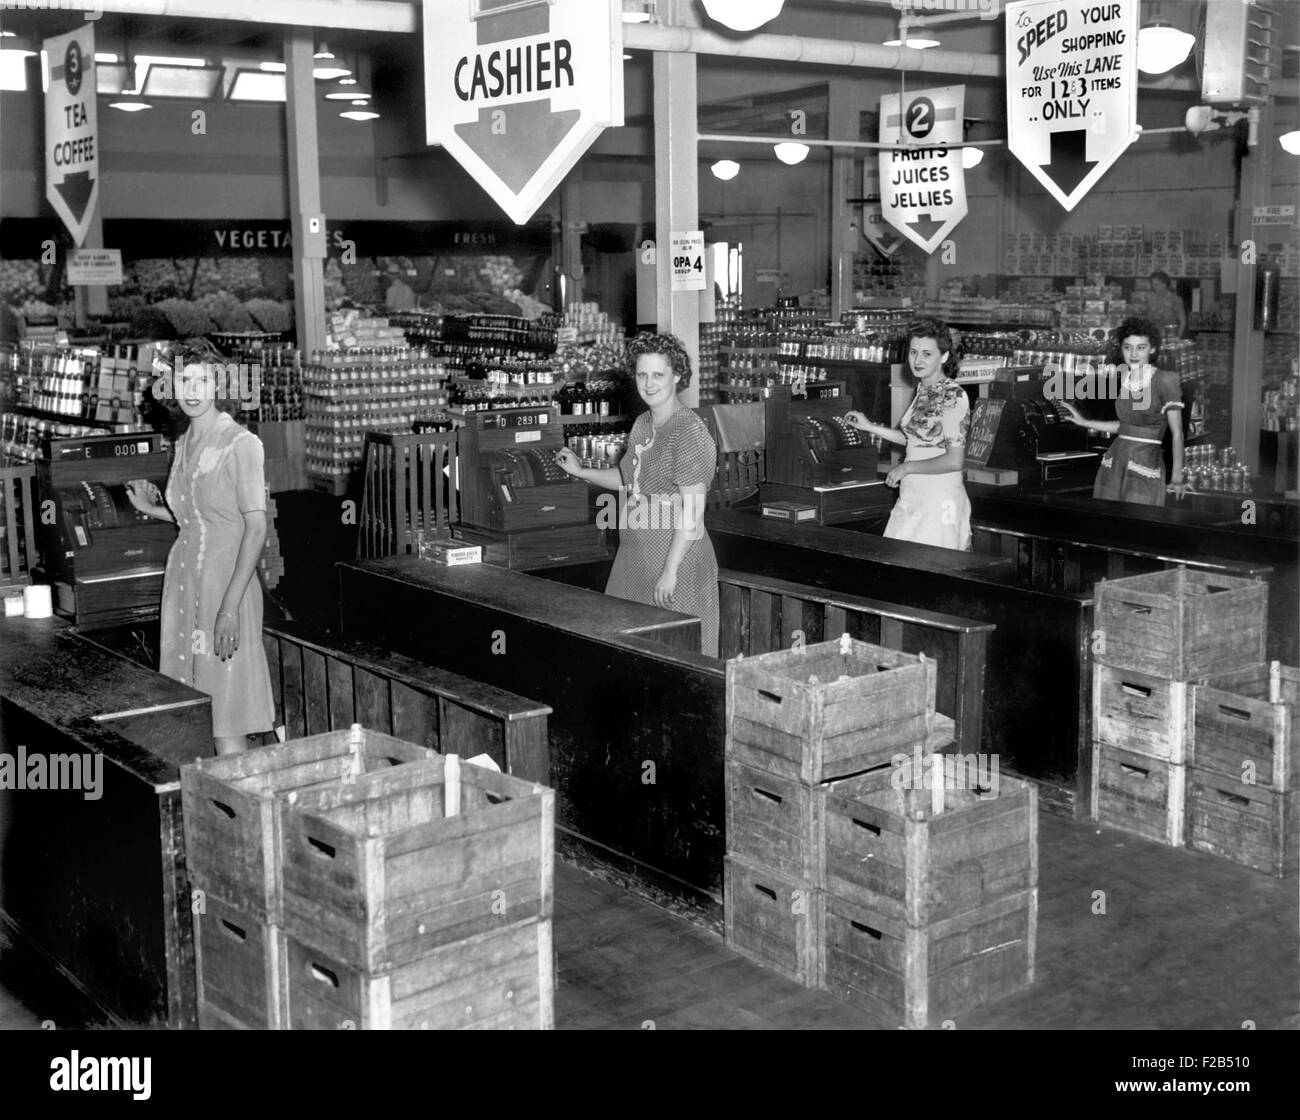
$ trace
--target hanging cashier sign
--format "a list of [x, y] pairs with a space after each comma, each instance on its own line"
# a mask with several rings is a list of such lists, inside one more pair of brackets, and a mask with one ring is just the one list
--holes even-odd
[[423, 0], [427, 142], [442, 145], [518, 225], [527, 221], [606, 126], [623, 124], [622, 0]]
[[880, 188], [881, 214], [893, 227], [930, 254], [968, 213], [960, 146], [963, 139], [964, 86], [948, 86], [880, 97], [880, 143], [901, 145], [898, 149], [880, 151]]
[[1010, 150], [1065, 209], [1072, 210], [1136, 137], [1137, 55], [1137, 0], [1021, 0], [1006, 5], [1007, 95]]

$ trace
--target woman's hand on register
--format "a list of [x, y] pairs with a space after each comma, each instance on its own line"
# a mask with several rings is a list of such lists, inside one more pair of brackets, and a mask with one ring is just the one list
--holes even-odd
[[129, 480], [125, 485], [128, 499], [136, 510], [149, 515], [154, 515], [156, 510], [162, 505], [162, 495], [155, 484], [146, 480]]
[[849, 411], [844, 417], [844, 421], [852, 427], [862, 431], [868, 432], [872, 431], [875, 427], [862, 412], [856, 411]]
[[566, 447], [558, 450], [555, 456], [555, 462], [568, 474], [575, 477], [579, 477], [582, 470], [581, 462], [577, 455], [570, 449]]

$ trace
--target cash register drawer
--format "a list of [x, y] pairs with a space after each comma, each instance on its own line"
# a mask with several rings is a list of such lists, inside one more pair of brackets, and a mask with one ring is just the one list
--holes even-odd
[[59, 613], [70, 618], [80, 627], [140, 621], [157, 618], [160, 612], [163, 583], [163, 571], [152, 571], [119, 573], [103, 576], [77, 577], [70, 583], [55, 580], [56, 609]]
[[506, 533], [461, 526], [454, 530], [457, 539], [483, 546], [483, 561], [516, 570], [530, 570], [606, 560], [609, 555], [604, 532], [591, 522], [554, 528]]
[[765, 483], [760, 486], [760, 498], [763, 503], [778, 501], [797, 501], [815, 505], [817, 509], [817, 523], [821, 525], [837, 524], [883, 517], [890, 512], [896, 493], [882, 482], [876, 484], [818, 491], [807, 488]]

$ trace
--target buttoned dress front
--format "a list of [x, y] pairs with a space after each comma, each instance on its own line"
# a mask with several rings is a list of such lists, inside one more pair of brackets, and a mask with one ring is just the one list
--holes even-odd
[[222, 411], [213, 428], [202, 440], [194, 441], [192, 428], [179, 439], [165, 494], [179, 531], [166, 565], [161, 610], [160, 672], [212, 696], [213, 735], [217, 737], [236, 736], [270, 730], [275, 719], [269, 672], [262, 639], [263, 611], [262, 589], [256, 574], [251, 578], [237, 609], [238, 649], [224, 662], [215, 653], [213, 628], [237, 560], [245, 525], [243, 513], [267, 509], [262, 446], [260, 440]]
[[[887, 537], [957, 550], [971, 551], [971, 507], [963, 482], [963, 470], [935, 474], [908, 474], [900, 481], [898, 497], [883, 535]], [[969, 426], [969, 400], [963, 387], [944, 375], [931, 385], [920, 382], [913, 400], [904, 415], [899, 428], [906, 439], [905, 462], [918, 462], [940, 457], [952, 448], [964, 448]]]

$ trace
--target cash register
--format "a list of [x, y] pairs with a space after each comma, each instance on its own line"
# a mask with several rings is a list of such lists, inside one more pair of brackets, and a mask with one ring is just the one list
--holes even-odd
[[1072, 423], [1059, 403], [1046, 397], [1039, 367], [1011, 368], [1004, 370], [989, 387], [989, 395], [976, 401], [967, 438], [965, 465], [967, 480], [975, 484], [1014, 485], [1023, 490], [1079, 490], [1092, 488], [1100, 455], [1089, 448], [1086, 429]]
[[848, 425], [844, 418], [852, 404], [844, 398], [795, 400], [787, 389], [778, 388], [766, 399], [767, 482], [759, 488], [762, 503], [804, 503], [816, 507], [818, 524], [835, 524], [872, 517], [890, 508], [893, 496], [878, 473], [878, 451], [867, 435]]
[[459, 437], [459, 472], [461, 491], [461, 526], [455, 531], [458, 538], [484, 547], [484, 559], [519, 570], [607, 559], [603, 532], [593, 522], [588, 485], [569, 476], [555, 461], [556, 453], [565, 445], [557, 407], [551, 406], [518, 407], [468, 412]]
[[144, 479], [164, 489], [170, 464], [170, 442], [158, 432], [126, 435], [97, 435], [48, 441], [47, 458], [38, 465], [38, 483], [42, 513], [38, 526], [45, 573], [54, 588], [55, 610], [81, 625], [107, 625], [156, 618], [159, 613], [165, 560], [176, 537], [175, 525], [140, 514], [128, 500], [126, 481]]

